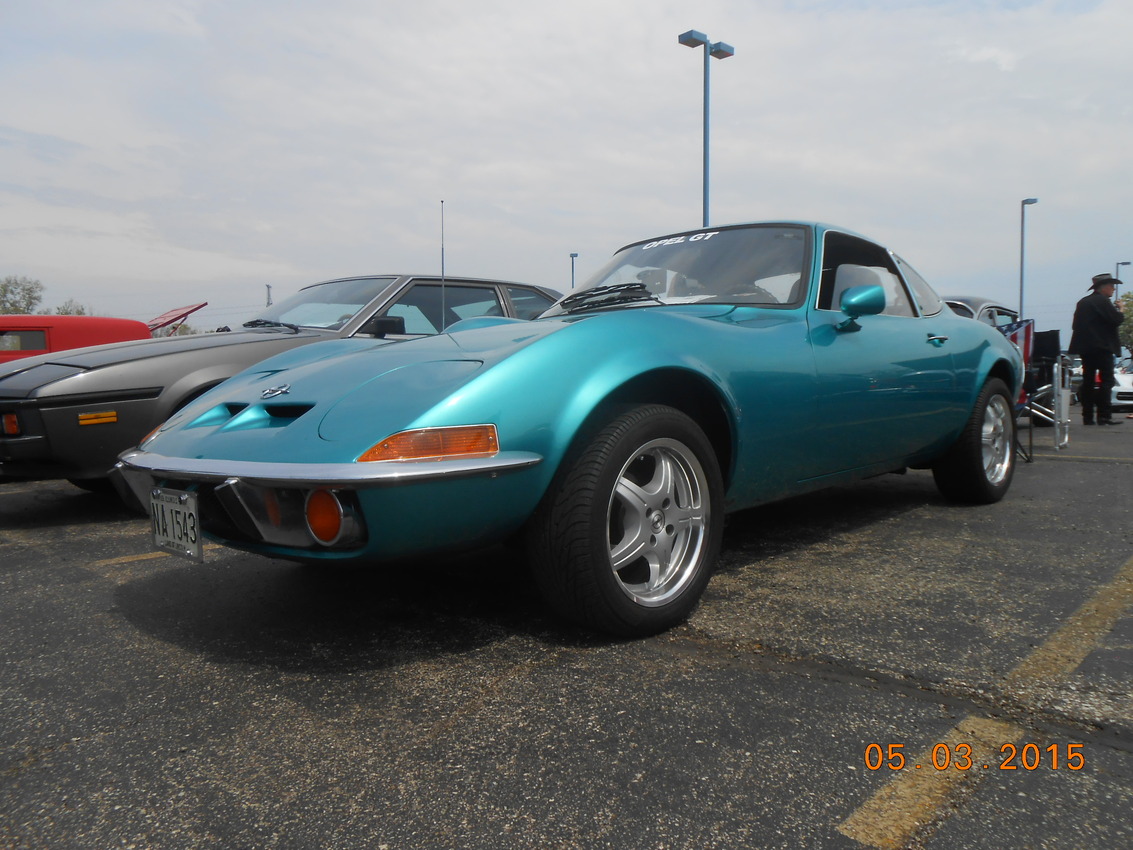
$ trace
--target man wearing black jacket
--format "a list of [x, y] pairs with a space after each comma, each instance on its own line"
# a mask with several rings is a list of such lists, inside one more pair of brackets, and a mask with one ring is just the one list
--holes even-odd
[[1099, 274], [1092, 278], [1091, 293], [1077, 303], [1073, 319], [1072, 334], [1069, 351], [1082, 357], [1083, 376], [1079, 394], [1084, 425], [1094, 425], [1096, 408], [1098, 425], [1118, 425], [1122, 423], [1112, 419], [1111, 410], [1112, 390], [1115, 384], [1114, 357], [1122, 352], [1117, 329], [1125, 317], [1113, 300], [1115, 289], [1121, 282], [1109, 274]]

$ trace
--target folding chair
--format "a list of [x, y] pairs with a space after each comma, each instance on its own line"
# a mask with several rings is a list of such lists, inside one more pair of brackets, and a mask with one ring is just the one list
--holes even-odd
[[1060, 331], [1053, 330], [1027, 334], [1029, 345], [1020, 347], [1024, 354], [1025, 375], [1022, 394], [1016, 408], [1017, 419], [1025, 414], [1028, 419], [1027, 433], [1028, 441], [1025, 449], [1017, 433], [1017, 449], [1027, 463], [1033, 462], [1034, 427], [1053, 426], [1055, 449], [1062, 449], [1068, 442], [1068, 427], [1069, 421], [1064, 380], [1063, 357], [1060, 344]]

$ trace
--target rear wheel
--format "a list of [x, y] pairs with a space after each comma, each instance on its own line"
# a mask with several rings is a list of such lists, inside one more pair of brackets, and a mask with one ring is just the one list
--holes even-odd
[[934, 479], [940, 491], [951, 500], [970, 503], [991, 503], [1000, 500], [1008, 490], [1013, 476], [1015, 463], [1015, 423], [1014, 408], [1009, 390], [1002, 380], [992, 378], [984, 385], [964, 430], [950, 449], [933, 467]]
[[642, 636], [662, 631], [685, 620], [695, 607], [709, 579], [721, 543], [723, 522], [723, 486], [715, 453], [705, 435], [693, 420], [673, 408], [652, 404], [623, 411], [563, 465], [530, 525], [528, 542], [534, 578], [547, 602], [562, 616], [600, 631], [625, 636]]

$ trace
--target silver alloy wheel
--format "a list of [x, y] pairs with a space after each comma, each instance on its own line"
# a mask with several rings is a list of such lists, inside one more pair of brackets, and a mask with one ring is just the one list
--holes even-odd
[[1006, 398], [999, 394], [994, 394], [989, 400], [985, 409], [982, 427], [981, 441], [983, 466], [988, 483], [994, 486], [1001, 484], [1009, 474], [1013, 460], [1012, 429], [1013, 413]]
[[650, 441], [632, 455], [620, 472], [608, 506], [608, 535], [610, 564], [619, 587], [636, 603], [649, 607], [661, 606], [681, 591], [702, 564], [709, 522], [708, 479], [694, 452], [677, 440], [663, 438]]

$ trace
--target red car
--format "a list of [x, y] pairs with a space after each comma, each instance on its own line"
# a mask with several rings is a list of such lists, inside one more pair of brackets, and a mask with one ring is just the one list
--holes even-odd
[[150, 338], [151, 332], [146, 323], [130, 319], [65, 315], [0, 315], [0, 363], [33, 355], [115, 342]]

